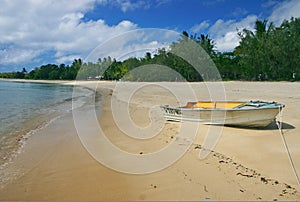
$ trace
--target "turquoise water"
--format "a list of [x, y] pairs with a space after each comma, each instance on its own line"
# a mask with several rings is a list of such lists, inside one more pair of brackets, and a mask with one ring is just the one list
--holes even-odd
[[54, 119], [71, 110], [72, 106], [72, 99], [73, 87], [66, 85], [35, 83], [10, 82], [0, 81], [0, 164], [6, 161], [12, 153], [16, 151], [20, 145], [20, 138], [34, 130], [42, 127]]

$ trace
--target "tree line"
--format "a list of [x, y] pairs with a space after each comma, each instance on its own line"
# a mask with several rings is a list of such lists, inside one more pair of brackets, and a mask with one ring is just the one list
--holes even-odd
[[[292, 18], [289, 20], [285, 20], [280, 26], [276, 27], [273, 23], [266, 20], [257, 20], [255, 24], [254, 31], [244, 29], [238, 32], [240, 40], [239, 45], [231, 52], [220, 52], [216, 50], [215, 43], [208, 35], [200, 34], [190, 34], [185, 31], [182, 33], [181, 38], [171, 44], [169, 49], [158, 49], [155, 55], [147, 52], [144, 57], [139, 58], [133, 57], [127, 59], [123, 61], [118, 61], [110, 57], [100, 58], [94, 63], [83, 63], [81, 59], [75, 59], [71, 65], [59, 64], [61, 65], [49, 64], [38, 67], [29, 72], [24, 68], [19, 72], [0, 73], [0, 78], [42, 79], [51, 80], [97, 79], [112, 80], [145, 81], [179, 81], [183, 80], [192, 81], [201, 81], [209, 79], [214, 79], [214, 72], [209, 69], [211, 64], [203, 61], [207, 60], [204, 55], [209, 56], [217, 68], [218, 72], [223, 80], [250, 80], [254, 81], [258, 80], [275, 81], [284, 80], [291, 81], [300, 80], [300, 18]], [[209, 67], [200, 71], [182, 57], [179, 56], [180, 51], [184, 54], [194, 54], [199, 61], [200, 66], [203, 65]], [[200, 55], [191, 50], [179, 50], [188, 41], [192, 41], [201, 46], [206, 53]]]
[[82, 60], [80, 59], [75, 59], [71, 65], [60, 64], [59, 66], [55, 64], [49, 64], [34, 68], [33, 70], [29, 72], [24, 68], [20, 71], [14, 72], [10, 72], [0, 73], [0, 78], [10, 78], [23, 79], [44, 80], [75, 80], [78, 72], [82, 64]]

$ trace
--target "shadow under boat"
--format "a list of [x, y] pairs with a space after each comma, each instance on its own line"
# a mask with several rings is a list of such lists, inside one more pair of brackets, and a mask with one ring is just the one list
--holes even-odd
[[[211, 124], [207, 124], [207, 125], [223, 127], [235, 128], [240, 129], [257, 130], [278, 130], [278, 125], [277, 127], [276, 121], [274, 121], [269, 124], [270, 125], [257, 127], [245, 126], [231, 125]], [[297, 128], [292, 125], [284, 122], [282, 122], [282, 129], [285, 130], [289, 130], [294, 129]], [[172, 120], [167, 121], [170, 122], [177, 123], [181, 123], [180, 122]], [[202, 123], [192, 122], [196, 124], [200, 124]]]
[[[274, 119], [274, 121], [269, 124], [270, 125], [257, 127], [242, 126], [226, 125], [223, 126], [234, 128], [246, 129], [253, 130], [278, 130], [278, 127], [276, 122]], [[289, 130], [294, 129], [296, 128], [292, 125], [284, 122], [281, 122], [282, 126], [281, 126], [283, 130]]]

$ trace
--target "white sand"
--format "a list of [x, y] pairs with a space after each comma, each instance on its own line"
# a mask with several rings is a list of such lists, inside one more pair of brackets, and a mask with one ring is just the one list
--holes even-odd
[[[198, 159], [199, 152], [208, 131], [220, 126], [200, 125], [195, 139], [185, 155], [169, 167], [158, 172], [144, 175], [134, 175], [117, 172], [104, 166], [91, 157], [79, 140], [74, 125], [72, 114], [68, 114], [54, 122], [47, 127], [30, 137], [22, 153], [13, 162], [0, 172], [10, 177], [0, 190], [0, 200], [145, 200], [288, 200], [300, 200], [300, 187], [297, 183], [290, 164], [279, 133], [275, 125], [271, 125], [264, 129], [251, 129], [228, 127], [224, 127], [218, 143], [209, 156], [203, 160]], [[267, 100], [280, 102], [286, 105], [283, 111], [283, 131], [297, 169], [300, 173], [300, 143], [299, 130], [300, 126], [298, 105], [300, 98], [300, 83], [278, 82], [224, 82], [226, 97], [231, 100]], [[121, 103], [127, 100], [125, 91], [120, 87], [115, 90], [116, 82], [98, 82], [98, 89], [103, 95], [101, 117], [99, 123], [105, 134], [116, 146], [130, 153], [145, 155], [156, 151], [167, 146], [173, 141], [180, 128], [181, 123], [166, 122], [162, 131], [154, 138], [147, 140], [136, 140], [125, 135], [116, 125], [110, 107], [112, 97]], [[140, 83], [125, 83], [127, 91], [142, 87], [133, 94], [130, 100], [129, 110], [131, 119], [142, 128], [150, 124], [149, 109], [156, 110], [155, 106], [162, 104], [176, 105], [178, 101], [171, 93], [161, 87], [162, 83], [151, 84], [145, 83], [143, 88]], [[197, 99], [210, 99], [205, 83], [192, 83], [191, 87], [195, 90]], [[182, 102], [190, 99], [183, 83], [167, 83], [175, 86], [177, 96], [185, 97]], [[86, 85], [93, 89], [95, 82], [79, 82], [75, 84]], [[120, 163], [126, 164], [126, 159], [121, 159]]]

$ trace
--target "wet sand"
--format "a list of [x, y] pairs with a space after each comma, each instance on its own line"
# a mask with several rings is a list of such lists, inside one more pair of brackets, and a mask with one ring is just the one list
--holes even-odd
[[[248, 200], [300, 200], [300, 187], [297, 183], [276, 124], [260, 129], [224, 127], [217, 145], [205, 159], [198, 159], [199, 152], [202, 148], [204, 140], [209, 131], [221, 126], [200, 125], [195, 139], [185, 141], [191, 141], [187, 151], [184, 156], [168, 167], [160, 171], [148, 174], [137, 175], [118, 172], [104, 166], [93, 158], [79, 140], [71, 112], [53, 122], [47, 127], [29, 137], [23, 150], [10, 164], [0, 170], [1, 178], [0, 200], [70, 200], [74, 201], [125, 200]], [[300, 113], [298, 109], [298, 104], [300, 100], [300, 83], [280, 82], [224, 82], [227, 100], [267, 100], [280, 102], [286, 105], [283, 111], [283, 131], [293, 158], [298, 174], [300, 171], [300, 130]], [[117, 82], [99, 82], [97, 91], [101, 93], [101, 112], [97, 112], [99, 124], [108, 139], [121, 149], [130, 153], [141, 155], [149, 154], [166, 147], [172, 143], [186, 144], [176, 138], [182, 123], [170, 122], [164, 123], [163, 128], [157, 136], [146, 140], [138, 140], [130, 138], [119, 129], [115, 123], [111, 107], [111, 99], [115, 99], [119, 102], [126, 102], [127, 97], [122, 89], [115, 89]], [[140, 83], [125, 83], [127, 89], [139, 89], [130, 97], [129, 113], [133, 122], [140, 127], [146, 127], [150, 122], [149, 108], [155, 112], [159, 104], [167, 104], [174, 105], [178, 104], [176, 99], [171, 92], [161, 87], [161, 83], [141, 85]], [[191, 83], [191, 88], [195, 91], [197, 99], [208, 100], [210, 95], [204, 83]], [[183, 84], [179, 83], [173, 83], [177, 90], [177, 96], [181, 95], [188, 100]], [[82, 82], [75, 85], [84, 85], [93, 89], [95, 82]], [[121, 165], [128, 163], [125, 159], [119, 159]]]

